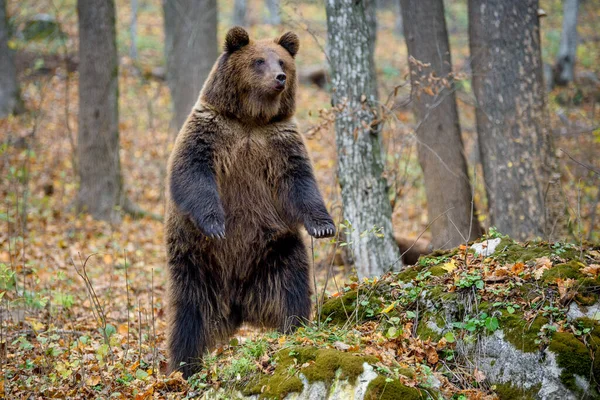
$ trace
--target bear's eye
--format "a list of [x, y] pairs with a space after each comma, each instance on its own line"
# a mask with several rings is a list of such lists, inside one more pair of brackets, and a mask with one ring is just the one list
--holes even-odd
[[256, 66], [260, 66], [264, 64], [265, 62], [265, 60], [261, 58], [256, 60], [255, 59], [255, 64]]
[[284, 61], [283, 60], [279, 60], [279, 64], [283, 69], [284, 65]]

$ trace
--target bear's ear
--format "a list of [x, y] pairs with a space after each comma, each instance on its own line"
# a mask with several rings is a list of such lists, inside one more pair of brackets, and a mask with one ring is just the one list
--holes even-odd
[[280, 45], [288, 51], [292, 57], [295, 57], [299, 49], [299, 38], [295, 33], [291, 32], [286, 32], [288, 33], [283, 34], [280, 38], [276, 40], [276, 43]]
[[241, 27], [237, 26], [230, 29], [227, 34], [225, 41], [224, 50], [229, 53], [232, 53], [236, 51], [249, 44], [250, 39], [248, 33]]

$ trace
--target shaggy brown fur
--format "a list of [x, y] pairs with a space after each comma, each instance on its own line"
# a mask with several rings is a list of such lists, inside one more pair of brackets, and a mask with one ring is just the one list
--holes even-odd
[[244, 29], [235, 27], [227, 35], [224, 52], [217, 61], [203, 88], [198, 101], [180, 132], [169, 162], [169, 195], [166, 220], [166, 240], [170, 282], [170, 322], [169, 349], [171, 370], [181, 369], [186, 377], [197, 371], [202, 354], [230, 336], [243, 322], [289, 331], [310, 317], [310, 271], [306, 249], [299, 230], [302, 224], [313, 237], [334, 236], [335, 228], [317, 187], [306, 149], [293, 118], [295, 106], [296, 75], [294, 57], [298, 50], [298, 37], [288, 32], [276, 40], [251, 41]]

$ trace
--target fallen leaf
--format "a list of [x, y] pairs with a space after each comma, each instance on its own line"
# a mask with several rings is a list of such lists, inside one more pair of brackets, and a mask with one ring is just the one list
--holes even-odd
[[445, 270], [449, 272], [451, 272], [455, 270], [457, 268], [455, 259], [452, 259], [448, 262], [443, 264], [442, 268]]
[[342, 351], [347, 351], [350, 347], [351, 346], [347, 344], [340, 341], [337, 341], [333, 344], [336, 349]]

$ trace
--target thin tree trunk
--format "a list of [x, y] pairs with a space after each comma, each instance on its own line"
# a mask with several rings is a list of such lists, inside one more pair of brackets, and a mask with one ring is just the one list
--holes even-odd
[[402, 11], [401, 0], [396, 0], [394, 1], [395, 13], [395, 18], [394, 33], [399, 36], [403, 36], [404, 34], [404, 27]]
[[445, 20], [443, 0], [401, 0], [401, 7], [404, 24], [404, 34], [408, 50], [413, 102], [417, 125], [416, 134], [418, 139], [417, 150], [424, 176], [429, 218], [431, 222], [432, 244], [434, 248], [451, 248], [480, 236], [482, 232], [478, 222], [472, 211], [472, 188], [469, 180], [467, 163], [465, 159], [455, 95], [451, 57]]
[[130, 35], [131, 44], [130, 45], [130, 57], [135, 64], [137, 61], [138, 55], [136, 39], [137, 39], [137, 22], [138, 4], [138, 0], [130, 0], [131, 10]]
[[559, 51], [554, 68], [554, 82], [558, 85], [565, 85], [574, 80], [574, 70], [576, 58], [576, 51], [578, 43], [577, 23], [579, 6], [579, 0], [563, 0], [563, 18], [562, 33]]
[[266, 22], [269, 24], [274, 25], [278, 25], [281, 23], [280, 8], [280, 1], [278, 0], [265, 0], [269, 15], [269, 17]]
[[176, 130], [180, 129], [197, 100], [200, 91], [217, 57], [217, 0], [164, 0], [164, 17], [166, 41], [165, 46], [167, 65], [167, 81], [171, 94], [174, 111], [173, 124]]
[[561, 217], [557, 183], [556, 162], [549, 131], [546, 126], [547, 118], [544, 101], [544, 88], [540, 44], [540, 38], [537, 0], [469, 0], [469, 31], [473, 76], [473, 87], [477, 102], [476, 117], [480, 148], [492, 225], [516, 239], [526, 239], [536, 237], [546, 237], [553, 232], [555, 223]]
[[77, 7], [79, 22], [79, 121], [78, 144], [78, 169], [80, 184], [77, 200], [78, 210], [90, 212], [97, 219], [112, 220], [119, 219], [115, 207], [124, 204], [123, 186], [119, 155], [118, 106], [118, 60], [116, 42], [115, 9], [113, 0], [78, 0]]
[[6, 4], [5, 0], [0, 0], [0, 118], [4, 118], [8, 115], [22, 111], [22, 105], [14, 60], [14, 56], [13, 52], [8, 45], [9, 37], [8, 20], [6, 12]]
[[233, 25], [245, 27], [247, 24], [247, 0], [234, 0], [233, 19]]
[[[332, 102], [335, 107], [340, 107], [335, 126], [338, 157], [338, 173], [344, 207], [344, 216], [352, 225], [353, 229], [349, 237], [357, 271], [360, 277], [384, 274], [388, 269], [401, 267], [400, 255], [393, 236], [390, 204], [385, 180], [382, 175], [384, 166], [382, 158], [380, 128], [375, 121], [377, 117], [377, 89], [373, 55], [375, 34], [373, 20], [368, 18], [374, 15], [374, 1], [339, 0], [326, 2], [329, 56], [332, 70]], [[381, 229], [381, 233], [373, 233], [373, 227]]]

